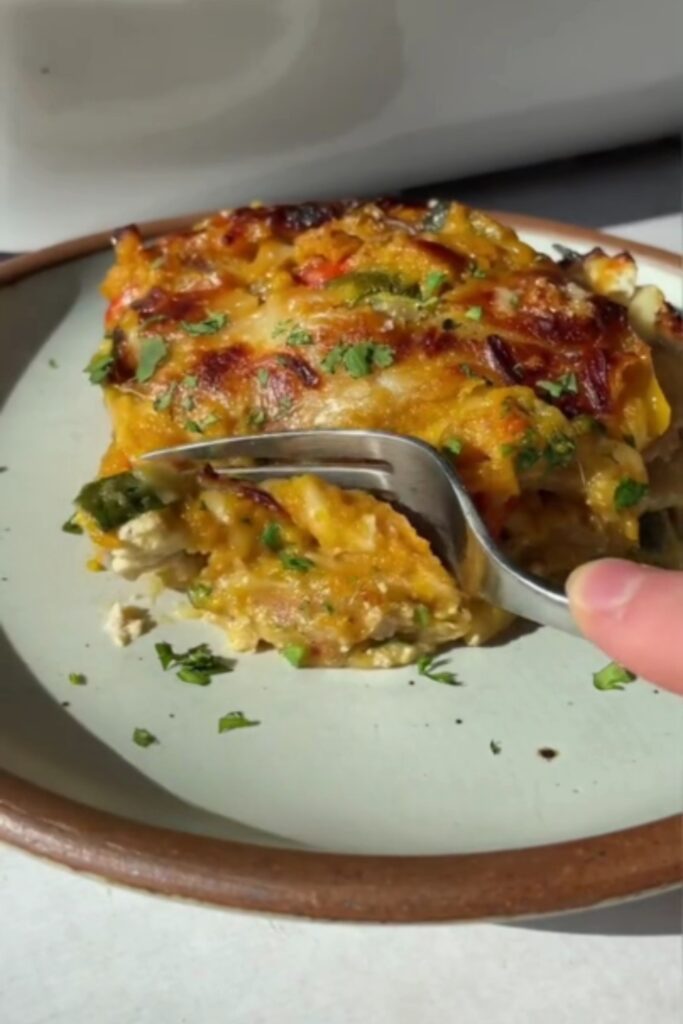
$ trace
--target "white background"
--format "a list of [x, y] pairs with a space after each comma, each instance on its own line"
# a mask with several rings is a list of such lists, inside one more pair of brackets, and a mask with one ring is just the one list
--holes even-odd
[[[323, 924], [239, 914], [181, 903], [112, 887], [5, 847], [0, 849], [0, 1024], [360, 1024], [548, 1024], [680, 1024], [683, 996], [680, 896], [676, 892], [618, 907], [517, 925], [364, 926]], [[683, 217], [676, 216], [610, 229], [631, 238], [680, 251]]]

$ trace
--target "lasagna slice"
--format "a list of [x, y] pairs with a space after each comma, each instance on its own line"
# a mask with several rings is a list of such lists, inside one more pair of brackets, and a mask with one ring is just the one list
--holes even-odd
[[[209, 466], [143, 467], [137, 460], [147, 451], [203, 439], [294, 429], [359, 427], [391, 430], [423, 439], [451, 457], [494, 538], [522, 567], [556, 582], [586, 559], [610, 554], [681, 565], [681, 494], [680, 443], [682, 393], [680, 321], [659, 293], [637, 288], [631, 257], [569, 254], [558, 263], [540, 254], [487, 215], [457, 203], [382, 201], [250, 207], [222, 212], [183, 231], [145, 243], [136, 228], [125, 228], [116, 238], [116, 260], [103, 285], [108, 305], [104, 339], [88, 367], [90, 380], [102, 387], [114, 430], [97, 477], [78, 495], [76, 516], [97, 545], [99, 564], [130, 578], [154, 572], [166, 586], [187, 592], [188, 608], [222, 625], [236, 650], [272, 645], [299, 664], [385, 666], [406, 663], [453, 640], [481, 643], [507, 625], [511, 616], [460, 590], [424, 540], [396, 509], [364, 493], [343, 491], [309, 475], [256, 487], [218, 477]], [[657, 380], [659, 349], [670, 360]]]

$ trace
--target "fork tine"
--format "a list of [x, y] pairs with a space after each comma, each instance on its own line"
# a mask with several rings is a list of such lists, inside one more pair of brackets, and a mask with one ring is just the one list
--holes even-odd
[[304, 473], [314, 475], [340, 487], [370, 491], [376, 493], [389, 494], [393, 493], [391, 473], [379, 469], [361, 466], [334, 466], [322, 464], [274, 464], [269, 466], [249, 467], [219, 468], [214, 471], [221, 477], [256, 482], [300, 476]]
[[362, 460], [386, 463], [386, 457], [382, 448], [390, 434], [370, 434], [363, 430], [306, 430], [224, 438], [157, 450], [143, 455], [141, 460], [148, 461], [183, 459], [209, 461], [239, 457], [275, 460], [279, 459], [326, 460], [340, 460], [355, 456], [355, 461], [360, 461], [357, 456], [362, 452]]

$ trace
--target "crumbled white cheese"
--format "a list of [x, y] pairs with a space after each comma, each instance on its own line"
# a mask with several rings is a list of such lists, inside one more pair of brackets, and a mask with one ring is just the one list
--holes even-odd
[[168, 516], [160, 511], [155, 510], [146, 512], [121, 526], [118, 531], [118, 538], [122, 542], [122, 546], [113, 550], [111, 556], [111, 567], [113, 571], [127, 579], [133, 579], [142, 574], [161, 567], [175, 556], [184, 551], [187, 544], [187, 535], [182, 527], [169, 521]]
[[147, 610], [136, 606], [124, 606], [119, 601], [112, 605], [104, 621], [104, 630], [116, 646], [125, 647], [153, 628], [156, 624]]

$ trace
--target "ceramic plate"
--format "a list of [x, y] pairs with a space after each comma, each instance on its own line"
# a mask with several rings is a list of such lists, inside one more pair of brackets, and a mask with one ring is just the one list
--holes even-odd
[[[148, 888], [231, 905], [332, 917], [408, 920], [528, 914], [576, 907], [674, 884], [679, 878], [683, 703], [640, 681], [621, 692], [598, 692], [590, 676], [608, 660], [587, 642], [547, 629], [523, 630], [484, 649], [451, 649], [447, 660], [463, 685], [451, 688], [419, 677], [413, 667], [382, 671], [296, 670], [273, 652], [239, 657], [235, 672], [198, 689], [162, 672], [153, 647], [161, 639], [182, 647], [208, 640], [214, 650], [225, 648], [221, 632], [203, 623], [173, 623], [162, 606], [157, 629], [125, 650], [115, 649], [101, 627], [111, 602], [138, 593], [136, 585], [86, 571], [87, 541], [60, 531], [77, 490], [93, 475], [109, 429], [99, 389], [89, 386], [81, 370], [100, 338], [104, 306], [97, 287], [111, 259], [104, 235], [14, 260], [0, 267], [3, 408], [0, 431], [0, 567], [0, 604], [5, 631], [0, 678], [0, 835], [74, 866]], [[554, 240], [584, 251], [599, 240], [610, 250], [628, 244], [546, 222], [507, 217], [533, 245], [548, 252]], [[629, 244], [640, 264], [641, 280], [657, 283], [676, 301], [680, 287], [673, 256]], [[261, 725], [219, 735], [218, 718], [238, 710]], [[134, 728], [148, 729], [160, 742], [143, 749], [131, 740]], [[88, 685], [70, 685], [69, 673], [84, 673]], [[150, 225], [149, 234], [178, 224]]]

